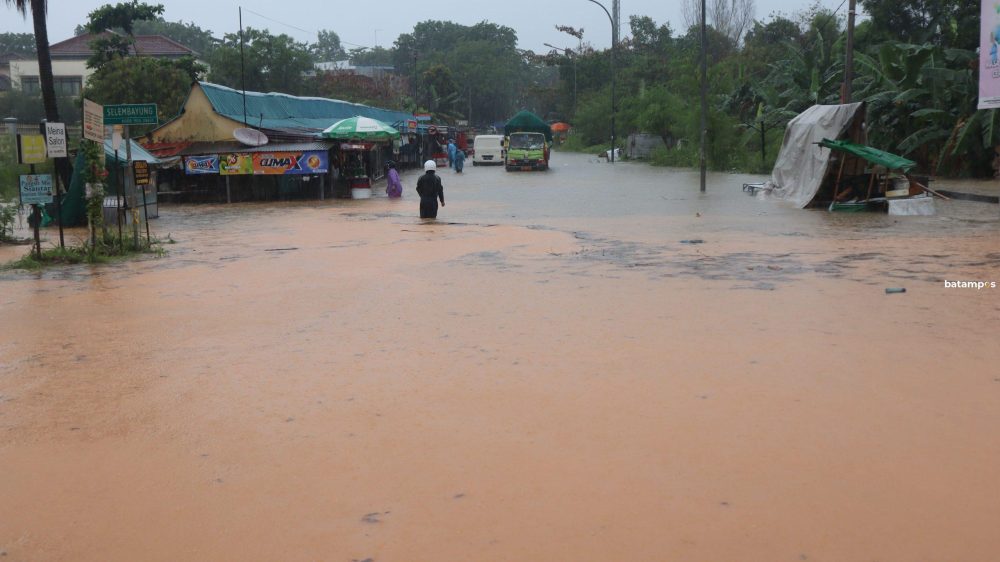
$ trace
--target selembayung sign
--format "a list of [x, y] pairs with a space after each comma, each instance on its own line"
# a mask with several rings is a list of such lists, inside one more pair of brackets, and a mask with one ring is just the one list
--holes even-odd
[[149, 104], [133, 104], [105, 105], [103, 108], [103, 123], [106, 125], [129, 125], [158, 124], [157, 106], [154, 102]]

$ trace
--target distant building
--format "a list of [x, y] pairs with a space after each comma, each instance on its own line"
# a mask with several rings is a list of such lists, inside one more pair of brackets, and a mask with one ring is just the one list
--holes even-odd
[[[56, 94], [58, 96], [78, 96], [94, 71], [87, 67], [86, 61], [95, 53], [89, 44], [96, 37], [91, 34], [82, 34], [50, 46], [50, 50]], [[160, 35], [135, 35], [135, 43], [130, 54], [161, 59], [175, 60], [188, 56], [197, 56], [193, 50], [167, 37]], [[40, 93], [39, 68], [37, 58], [22, 58], [9, 60], [9, 79], [12, 87], [27, 93]]]
[[10, 71], [11, 61], [20, 60], [26, 58], [25, 56], [17, 53], [0, 53], [0, 92], [10, 91], [11, 87]]
[[364, 65], [356, 66], [351, 64], [349, 60], [343, 60], [337, 61], [319, 62], [314, 64], [314, 70], [310, 75], [315, 75], [321, 72], [333, 72], [348, 73], [375, 79], [383, 79], [395, 73], [395, 66]]

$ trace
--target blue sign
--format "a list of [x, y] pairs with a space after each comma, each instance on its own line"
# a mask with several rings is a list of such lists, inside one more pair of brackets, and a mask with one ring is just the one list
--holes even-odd
[[218, 155], [207, 155], [205, 156], [189, 156], [185, 157], [184, 167], [186, 175], [218, 174], [220, 170], [220, 160]]

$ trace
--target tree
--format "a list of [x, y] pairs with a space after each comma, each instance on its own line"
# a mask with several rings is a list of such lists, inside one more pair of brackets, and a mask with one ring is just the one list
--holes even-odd
[[352, 65], [359, 66], [393, 66], [393, 55], [390, 50], [379, 46], [372, 48], [365, 47], [352, 49], [349, 57]]
[[[284, 34], [275, 36], [266, 31], [247, 27], [243, 33], [245, 48], [245, 82], [248, 89], [259, 91], [272, 91], [301, 96], [306, 90], [306, 83], [303, 75], [313, 70], [313, 58], [306, 44], [298, 42]], [[208, 57], [210, 69], [209, 79], [213, 82], [237, 89], [242, 88], [240, 34], [226, 34], [222, 42]]]
[[[30, 7], [32, 16], [36, 50], [39, 67], [39, 80], [46, 120], [50, 122], [60, 122], [59, 114], [55, 92], [46, 21], [47, 5], [46, 0], [4, 0], [6, 5], [15, 7], [25, 18]], [[69, 167], [64, 159], [58, 159], [57, 164], [57, 171], [64, 185], [68, 185], [70, 177]]]
[[889, 40], [911, 43], [928, 43], [945, 47], [973, 50], [979, 45], [980, 3], [969, 0], [860, 0], [865, 12], [869, 15], [872, 27], [872, 42], [877, 43]]
[[98, 68], [88, 81], [84, 96], [102, 105], [132, 103], [139, 101], [157, 104], [161, 120], [166, 120], [178, 113], [190, 89], [191, 78], [186, 72], [171, 61], [145, 57], [126, 57], [112, 60]]
[[[706, 5], [707, 15], [707, 23], [730, 39], [734, 44], [739, 45], [744, 33], [748, 30], [754, 19], [756, 8], [754, 0], [708, 0]], [[684, 0], [682, 4], [682, 13], [687, 27], [700, 26], [701, 20], [701, 0]]]
[[316, 60], [322, 62], [339, 61], [345, 59], [347, 55], [338, 34], [330, 30], [320, 30], [317, 35], [317, 41], [310, 46], [311, 51]]
[[[164, 10], [163, 5], [150, 5], [133, 0], [115, 5], [106, 4], [92, 11], [88, 16], [87, 31], [97, 36], [90, 43], [93, 53], [87, 63], [90, 68], [97, 68], [114, 59], [127, 57], [134, 48], [135, 41], [134, 32], [135, 21], [156, 19]], [[120, 34], [115, 30], [120, 30], [124, 35]]]
[[161, 17], [150, 20], [139, 20], [134, 22], [134, 35], [163, 35], [193, 50], [201, 56], [207, 56], [215, 46], [217, 40], [212, 37], [212, 32], [201, 28], [194, 23], [176, 22], [168, 22]]
[[29, 33], [14, 33], [6, 32], [0, 34], [0, 54], [5, 54], [34, 55], [36, 51], [35, 40], [33, 35]]

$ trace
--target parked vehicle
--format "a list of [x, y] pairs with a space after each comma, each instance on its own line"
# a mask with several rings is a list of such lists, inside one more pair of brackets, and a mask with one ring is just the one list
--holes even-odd
[[473, 142], [473, 165], [500, 165], [504, 164], [505, 156], [505, 150], [503, 145], [504, 137], [501, 135], [477, 135]]

